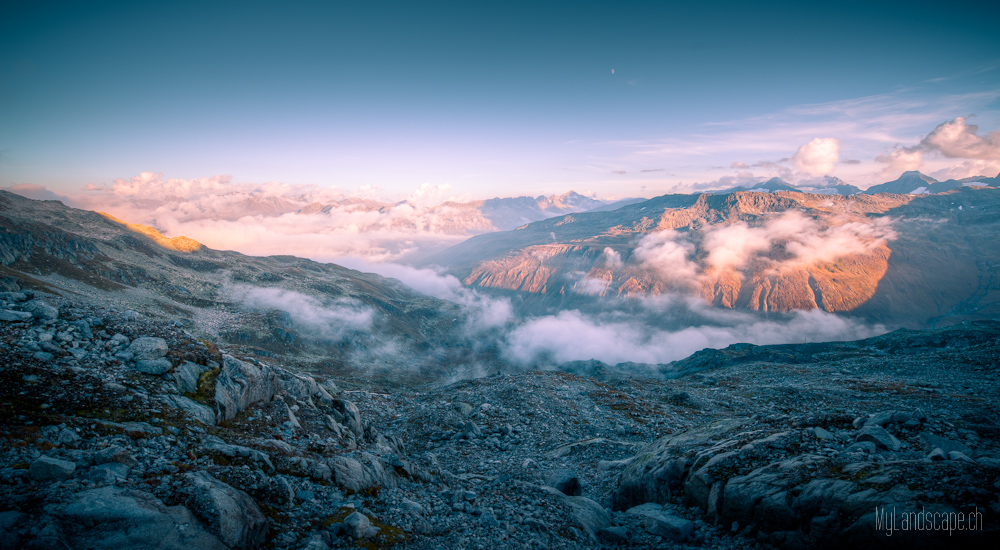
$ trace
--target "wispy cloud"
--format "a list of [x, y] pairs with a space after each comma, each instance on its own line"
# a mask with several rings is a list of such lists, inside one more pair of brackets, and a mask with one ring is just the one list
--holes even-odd
[[[705, 182], [711, 166], [728, 166], [733, 170], [750, 171], [736, 178], [746, 179], [778, 176], [793, 182], [831, 173], [863, 188], [896, 176], [902, 167], [914, 166], [914, 162], [903, 162], [899, 155], [887, 163], [894, 150], [919, 144], [935, 127], [939, 128], [932, 141], [923, 144], [925, 148], [936, 144], [938, 152], [952, 151], [950, 158], [984, 158], [983, 154], [994, 150], [997, 139], [992, 132], [972, 137], [976, 132], [955, 125], [941, 128], [943, 121], [956, 121], [968, 113], [988, 114], [988, 120], [1000, 120], [995, 104], [1000, 97], [1000, 88], [966, 93], [941, 94], [933, 83], [869, 96], [822, 103], [797, 105], [764, 115], [706, 123], [699, 127], [650, 139], [608, 141], [591, 144], [593, 163], [615, 165], [617, 170], [634, 171], [630, 166], [638, 167], [652, 163], [670, 165], [679, 180], [674, 182], [676, 191], [716, 187], [693, 182]], [[931, 170], [946, 170], [960, 165], [942, 155], [938, 158], [924, 160], [921, 166]], [[762, 160], [790, 157], [795, 171], [779, 162], [766, 164]], [[889, 175], [887, 164], [898, 171]], [[968, 156], [975, 150], [978, 156]]]

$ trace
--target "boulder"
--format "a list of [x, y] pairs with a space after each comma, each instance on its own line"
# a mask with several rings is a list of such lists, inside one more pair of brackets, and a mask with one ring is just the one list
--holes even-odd
[[30, 297], [28, 293], [22, 292], [0, 292], [0, 300], [11, 302], [22, 302], [27, 301]]
[[162, 338], [150, 337], [142, 336], [133, 340], [127, 351], [132, 354], [134, 360], [138, 361], [159, 359], [165, 356], [168, 350], [167, 342]]
[[219, 375], [215, 381], [215, 397], [217, 422], [227, 421], [256, 402], [269, 402], [280, 388], [280, 383], [274, 370], [269, 367], [259, 367], [226, 355]]
[[579, 527], [590, 534], [596, 536], [601, 529], [612, 526], [611, 518], [607, 511], [598, 503], [588, 498], [580, 496], [570, 496], [550, 487], [541, 487], [544, 491], [557, 497], [560, 502], [570, 510], [570, 515]]
[[168, 396], [167, 398], [174, 407], [181, 410], [191, 417], [207, 425], [215, 425], [216, 413], [209, 407], [184, 396]]
[[137, 360], [134, 367], [136, 371], [146, 374], [153, 375], [159, 375], [167, 373], [171, 370], [172, 366], [169, 360], [162, 358], [157, 359], [153, 359]]
[[349, 401], [342, 399], [334, 399], [332, 404], [335, 419], [341, 424], [345, 426], [353, 432], [356, 436], [361, 437], [364, 435], [364, 426], [361, 420], [360, 413], [356, 405]]
[[660, 505], [653, 503], [647, 503], [627, 510], [627, 514], [641, 519], [647, 532], [672, 541], [681, 541], [687, 538], [693, 531], [695, 525], [692, 521], [665, 513]]
[[181, 394], [197, 392], [199, 377], [205, 368], [189, 361], [184, 361], [174, 369], [173, 376], [178, 390]]
[[75, 447], [83, 440], [75, 431], [69, 428], [64, 428], [59, 433], [57, 440], [59, 445], [70, 447]]
[[663, 503], [682, 491], [686, 472], [690, 464], [684, 454], [690, 447], [712, 441], [722, 434], [733, 431], [746, 424], [748, 420], [744, 418], [731, 418], [711, 422], [691, 429], [685, 432], [664, 437], [648, 445], [626, 464], [619, 479], [619, 485], [612, 495], [612, 509], [624, 510], [643, 503], [654, 502]]
[[197, 517], [202, 520], [208, 531], [214, 534], [227, 546], [235, 550], [243, 550], [255, 548], [264, 543], [268, 528], [266, 518], [261, 512], [254, 501], [247, 494], [216, 479], [204, 471], [184, 475], [189, 484], [187, 504]]
[[58, 459], [42, 455], [32, 462], [29, 468], [29, 473], [33, 480], [40, 481], [65, 480], [72, 476], [76, 468], [76, 463]]
[[97, 550], [115, 550], [125, 548], [133, 550], [183, 550], [193, 548], [209, 550], [226, 550], [227, 546], [214, 536], [204, 531], [188, 509], [182, 506], [168, 507], [148, 493], [110, 486], [81, 492], [61, 511], [60, 518], [68, 527], [70, 547]]
[[900, 450], [900, 442], [891, 434], [882, 427], [875, 425], [866, 425], [855, 438], [859, 442], [869, 442], [874, 444], [877, 448], [894, 452]]
[[[344, 523], [344, 530], [346, 535], [352, 537], [356, 540], [367, 538], [374, 534], [372, 531], [373, 527], [367, 516], [359, 512], [354, 512], [345, 518]], [[377, 534], [377, 527], [375, 531]]]
[[29, 320], [32, 318], [32, 314], [28, 312], [11, 310], [0, 310], [0, 321], [13, 322], [20, 322]]
[[329, 462], [333, 481], [345, 490], [356, 493], [377, 485], [389, 489], [397, 487], [396, 476], [391, 470], [387, 470], [381, 460], [368, 453], [361, 453], [360, 460], [341, 455], [332, 458]]
[[30, 313], [35, 319], [44, 320], [54, 320], [59, 318], [59, 309], [45, 301], [36, 299], [26, 302], [22, 307], [23, 310]]

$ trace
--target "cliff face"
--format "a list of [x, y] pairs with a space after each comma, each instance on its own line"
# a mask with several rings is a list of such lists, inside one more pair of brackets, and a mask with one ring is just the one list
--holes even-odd
[[728, 195], [664, 196], [609, 212], [582, 213], [540, 222], [509, 232], [476, 237], [431, 259], [471, 286], [514, 297], [530, 313], [553, 306], [585, 306], [594, 297], [646, 297], [672, 292], [694, 295], [719, 308], [772, 312], [815, 309], [856, 313], [877, 321], [909, 326], [932, 324], [946, 317], [990, 316], [997, 313], [998, 287], [992, 271], [1000, 256], [990, 237], [1000, 234], [1000, 190], [966, 187], [936, 196], [892, 195], [823, 196], [800, 193], [733, 193]]

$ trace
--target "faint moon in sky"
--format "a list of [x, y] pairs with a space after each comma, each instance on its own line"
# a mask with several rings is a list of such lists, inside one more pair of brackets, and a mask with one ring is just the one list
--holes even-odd
[[611, 73], [614, 74], [615, 70], [613, 69], [611, 69]]

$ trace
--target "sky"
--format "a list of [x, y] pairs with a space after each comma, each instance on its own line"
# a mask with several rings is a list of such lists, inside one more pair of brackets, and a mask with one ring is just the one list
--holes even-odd
[[442, 198], [482, 198], [578, 191], [609, 199], [694, 191], [775, 176], [806, 185], [830, 174], [862, 188], [896, 178], [906, 169], [918, 169], [941, 179], [1000, 173], [1000, 6], [982, 2], [779, 3], [711, 2], [288, 2], [5, 2], [0, 9], [0, 187], [39, 185], [61, 194], [109, 186], [147, 172], [181, 180], [228, 177], [227, 181], [261, 184], [270, 182], [400, 198], [422, 187], [442, 190]]

